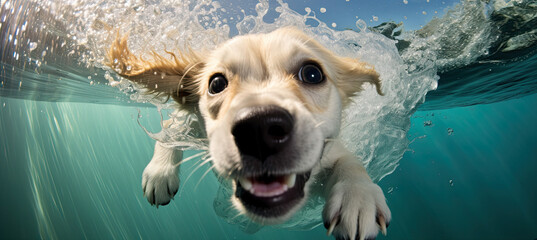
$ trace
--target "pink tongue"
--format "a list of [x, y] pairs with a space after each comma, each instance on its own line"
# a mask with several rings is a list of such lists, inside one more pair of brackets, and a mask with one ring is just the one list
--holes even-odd
[[253, 182], [252, 185], [253, 194], [257, 196], [262, 196], [267, 197], [279, 195], [286, 191], [286, 185], [284, 185], [277, 181], [276, 181], [269, 183], [265, 183]]

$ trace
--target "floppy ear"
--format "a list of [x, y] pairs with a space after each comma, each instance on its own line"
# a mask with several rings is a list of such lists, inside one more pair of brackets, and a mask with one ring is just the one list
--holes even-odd
[[171, 97], [177, 102], [186, 110], [192, 110], [196, 106], [199, 99], [198, 92], [198, 83], [196, 76], [201, 68], [201, 61], [199, 57], [192, 52], [182, 53], [177, 57], [174, 53], [166, 52], [171, 56], [171, 60], [163, 57], [154, 52], [152, 54], [152, 60], [148, 61], [131, 53], [127, 45], [127, 37], [119, 38], [119, 35], [108, 52], [108, 65], [121, 76], [143, 86], [153, 95]]
[[381, 89], [381, 84], [378, 73], [374, 69], [374, 67], [367, 64], [359, 61], [355, 59], [349, 58], [337, 57], [335, 66], [337, 69], [337, 76], [335, 80], [337, 87], [338, 85], [339, 90], [342, 95], [344, 104], [347, 104], [350, 100], [350, 98], [354, 96], [359, 92], [363, 90], [362, 85], [364, 83], [368, 83], [373, 84], [376, 88], [378, 94], [383, 96], [384, 94]]

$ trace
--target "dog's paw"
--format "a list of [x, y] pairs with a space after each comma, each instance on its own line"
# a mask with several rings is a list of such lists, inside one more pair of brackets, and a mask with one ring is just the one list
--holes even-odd
[[151, 205], [162, 206], [169, 204], [177, 192], [179, 187], [179, 179], [177, 171], [177, 168], [172, 165], [161, 164], [150, 162], [144, 170], [142, 178], [142, 186], [144, 194], [148, 201]]
[[379, 186], [367, 180], [362, 182], [355, 182], [347, 181], [336, 183], [332, 188], [324, 208], [323, 213], [324, 226], [328, 229], [328, 235], [333, 234], [338, 239], [355, 239], [359, 240], [370, 239], [375, 239], [379, 230], [386, 234], [386, 230], [391, 219], [391, 213], [386, 203], [383, 192]]

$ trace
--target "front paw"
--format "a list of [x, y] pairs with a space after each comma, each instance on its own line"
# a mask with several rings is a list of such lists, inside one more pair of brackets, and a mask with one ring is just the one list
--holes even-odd
[[172, 165], [161, 164], [150, 162], [144, 170], [143, 174], [142, 183], [143, 192], [149, 203], [158, 207], [160, 205], [167, 205], [173, 198], [177, 192], [179, 187], [179, 179], [177, 171], [177, 168]]
[[357, 239], [361, 240], [368, 239], [375, 239], [380, 229], [385, 234], [391, 218], [391, 213], [386, 203], [384, 195], [380, 187], [367, 179], [362, 182], [356, 181], [355, 182], [347, 181], [336, 183], [332, 188], [324, 208], [323, 213], [324, 226], [328, 229], [328, 235], [333, 234], [338, 239]]

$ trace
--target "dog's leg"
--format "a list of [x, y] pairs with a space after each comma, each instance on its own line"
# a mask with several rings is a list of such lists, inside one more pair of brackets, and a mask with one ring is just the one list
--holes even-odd
[[163, 144], [157, 141], [155, 145], [154, 154], [150, 162], [143, 171], [142, 184], [144, 195], [151, 204], [156, 206], [168, 204], [177, 192], [179, 187], [179, 179], [178, 174], [179, 168], [178, 163], [182, 158], [182, 151], [165, 147]]
[[[167, 205], [173, 198], [177, 192], [179, 187], [179, 179], [178, 174], [180, 161], [183, 160], [183, 151], [165, 146], [162, 142], [157, 141], [155, 145], [153, 158], [151, 160], [144, 170], [142, 178], [142, 184], [144, 195], [151, 204], [156, 206], [163, 205]], [[180, 120], [186, 112], [175, 111], [170, 119], [163, 120], [162, 125], [163, 129], [176, 129], [185, 124], [187, 124], [184, 120]], [[191, 122], [189, 127], [193, 128], [193, 131], [200, 131], [195, 133], [204, 138], [203, 124], [201, 116], [197, 116], [197, 121]]]
[[328, 230], [328, 234], [332, 234], [338, 239], [375, 239], [380, 229], [385, 234], [391, 218], [391, 213], [386, 203], [384, 195], [380, 187], [372, 182], [361, 162], [351, 153], [344, 148], [342, 144], [335, 141], [327, 156], [332, 159], [332, 167], [325, 190], [326, 203], [323, 212], [324, 225]]
[[[182, 159], [183, 154], [182, 150], [178, 150], [164, 146], [161, 142], [157, 141], [154, 150], [154, 154], [150, 162], [143, 171], [142, 184], [144, 195], [151, 204], [156, 206], [163, 205], [167, 205], [173, 198], [177, 192], [179, 187], [179, 179], [178, 175], [179, 167], [179, 163]], [[163, 128], [169, 128], [173, 123], [173, 119], [163, 120]]]

